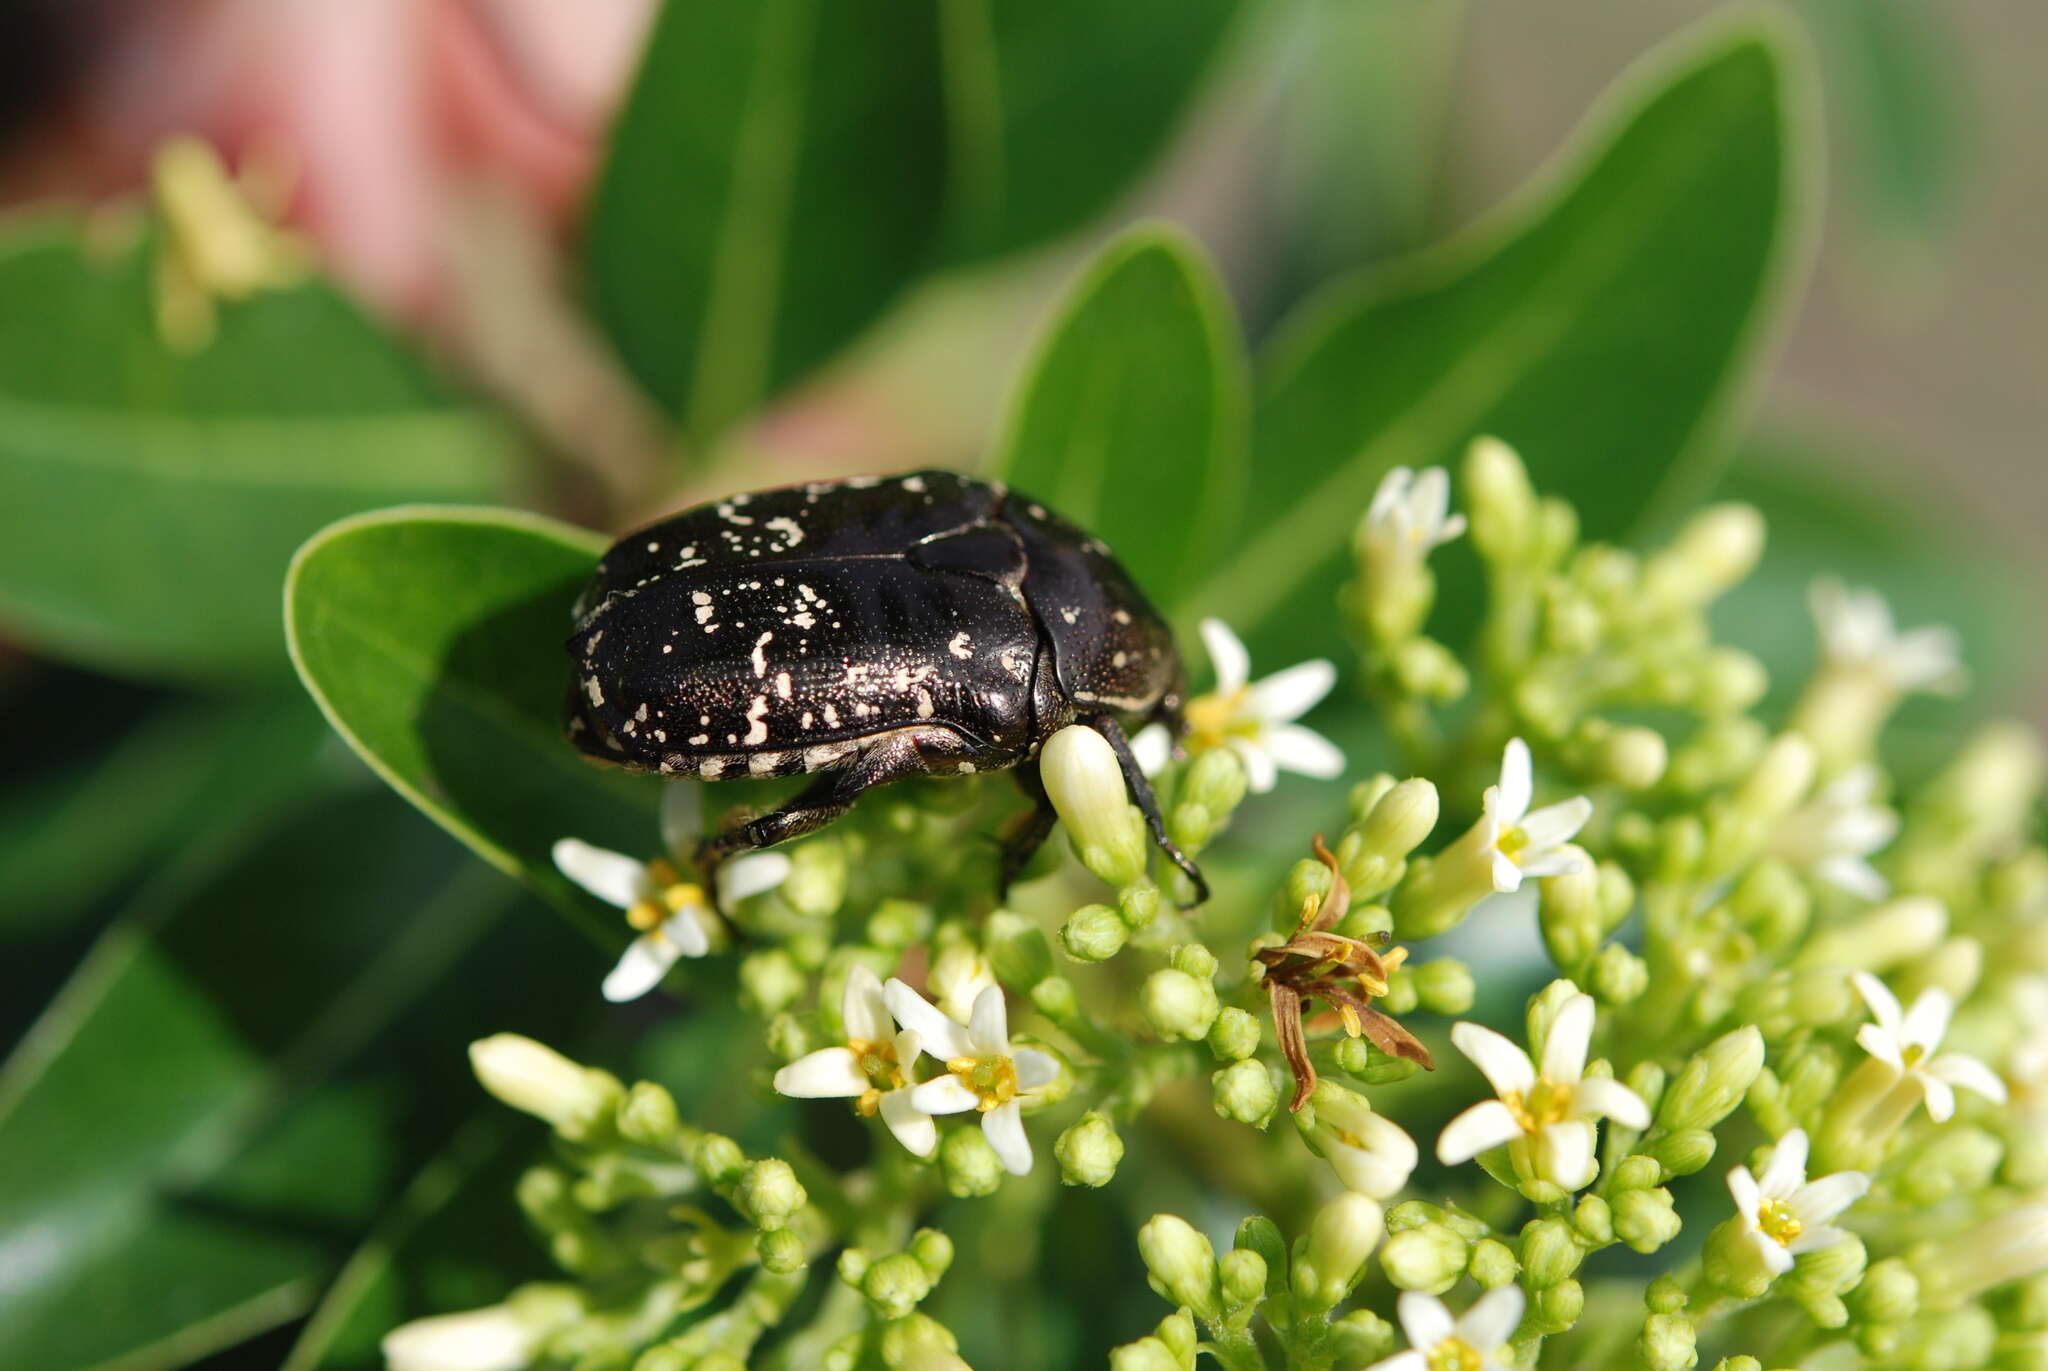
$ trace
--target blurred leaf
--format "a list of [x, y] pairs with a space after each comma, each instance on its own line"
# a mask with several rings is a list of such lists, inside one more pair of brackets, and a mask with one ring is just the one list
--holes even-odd
[[1103, 211], [1152, 160], [1204, 77], [1243, 7], [1242, 0], [984, 0], [941, 0], [947, 110], [952, 134], [950, 257], [977, 257], [1010, 251], [1069, 230]]
[[1850, 225], [1876, 239], [1878, 247], [1906, 253], [1928, 265], [1952, 220], [1968, 149], [1961, 109], [1964, 82], [1948, 10], [1910, 0], [1806, 0], [1801, 8], [1810, 23], [1825, 76], [1837, 139], [1845, 147], [1846, 185], [1861, 214]]
[[0, 795], [0, 934], [16, 937], [50, 932], [103, 899], [143, 866], [221, 820], [244, 821], [251, 812], [267, 812], [303, 780], [326, 728], [302, 698], [180, 704], [163, 708], [85, 764], [32, 778]]
[[1627, 79], [1551, 173], [1509, 207], [1442, 248], [1332, 287], [1308, 303], [1271, 345], [1255, 410], [1256, 468], [1244, 538], [1189, 602], [1246, 627], [1294, 607], [1297, 631], [1326, 626], [1349, 535], [1387, 469], [1452, 460], [1473, 435], [1495, 432], [1521, 449], [1542, 487], [1577, 501], [1589, 536], [1624, 534], [1652, 503], [1694, 493], [1718, 423], [1739, 395], [1804, 260], [1812, 207], [1804, 74], [1775, 23], [1751, 19], [1690, 36]]
[[120, 673], [209, 678], [283, 671], [275, 591], [294, 547], [319, 527], [350, 512], [411, 499], [477, 498], [499, 492], [507, 481], [508, 434], [478, 414], [450, 402], [413, 359], [336, 292], [316, 282], [222, 306], [218, 336], [195, 355], [167, 348], [156, 331], [151, 280], [156, 250], [146, 238], [110, 261], [92, 256], [67, 222], [14, 222], [0, 237], [0, 483], [0, 614], [11, 631], [46, 650]]
[[1180, 586], [1212, 564], [1245, 494], [1245, 369], [1237, 327], [1219, 281], [1198, 247], [1176, 231], [1142, 227], [1116, 240], [1099, 255], [1058, 306], [1034, 360], [1018, 381], [994, 468], [1000, 476], [1106, 540], [1142, 587]]
[[[562, 950], [551, 919], [502, 920], [515, 891], [473, 865], [381, 791], [323, 802], [282, 821], [245, 857], [197, 881], [172, 871], [166, 898], [146, 891], [133, 915], [110, 930], [0, 1073], [0, 1230], [9, 1234], [8, 1299], [0, 1304], [0, 1364], [49, 1371], [117, 1365], [129, 1371], [182, 1364], [302, 1311], [318, 1279], [402, 1171], [442, 1141], [465, 1036], [542, 1015], [558, 1021], [570, 999], [505, 974], [506, 965], [592, 974]], [[447, 1043], [446, 1057], [420, 1054], [415, 1042]]]
[[528, 881], [608, 943], [620, 938], [619, 920], [558, 874], [549, 855], [554, 840], [571, 835], [630, 852], [647, 849], [655, 839], [655, 779], [604, 769], [585, 760], [565, 738], [560, 707], [571, 675], [562, 648], [575, 598], [605, 545], [595, 535], [557, 522], [506, 510], [398, 509], [345, 520], [311, 539], [293, 562], [286, 589], [286, 616], [292, 656], [307, 687], [344, 738], [397, 791], [494, 865]]
[[931, 3], [892, 0], [853, 5], [820, 0], [768, 0], [746, 5], [665, 5], [616, 127], [591, 210], [589, 272], [593, 308], [631, 369], [657, 400], [677, 414], [690, 438], [705, 444], [859, 331], [926, 264], [942, 212], [944, 129], [937, 79], [937, 11]]

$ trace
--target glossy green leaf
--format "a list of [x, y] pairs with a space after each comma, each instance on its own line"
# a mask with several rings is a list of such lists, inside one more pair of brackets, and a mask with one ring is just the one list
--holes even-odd
[[156, 249], [147, 237], [109, 261], [90, 256], [68, 222], [17, 221], [0, 239], [0, 488], [0, 623], [44, 650], [106, 669], [145, 676], [220, 677], [284, 671], [275, 592], [294, 547], [319, 527], [352, 511], [409, 500], [479, 498], [505, 488], [512, 445], [504, 428], [449, 400], [420, 365], [336, 292], [316, 282], [222, 305], [217, 337], [195, 354], [166, 347], [156, 331], [152, 277]]
[[595, 195], [589, 237], [589, 282], [594, 312], [641, 383], [700, 441], [707, 441], [861, 330], [928, 261], [943, 208], [944, 124], [937, 79], [938, 11], [928, 0], [888, 0], [854, 6], [823, 0], [765, 0], [745, 5], [670, 4], [664, 7], [621, 115]]
[[1588, 535], [1620, 536], [1655, 502], [1688, 494], [1705, 481], [1717, 425], [1740, 395], [1806, 257], [1813, 169], [1803, 69], [1775, 24], [1748, 19], [1689, 37], [1624, 83], [1571, 152], [1529, 194], [1444, 247], [1331, 287], [1284, 327], [1269, 350], [1254, 410], [1256, 467], [1245, 536], [1191, 597], [1192, 605], [1248, 627], [1292, 607], [1303, 626], [1326, 619], [1350, 533], [1387, 469], [1452, 461], [1472, 436], [1493, 432], [1521, 448], [1541, 486], [1578, 502]]
[[1104, 211], [1153, 159], [1207, 73], [1243, 8], [1242, 0], [1131, 0], [1109, 5], [1095, 0], [941, 0], [947, 109], [952, 138], [949, 256], [976, 257], [1014, 250], [1070, 229]]
[[302, 679], [334, 726], [387, 782], [494, 865], [524, 878], [607, 939], [618, 938], [620, 923], [555, 872], [548, 852], [556, 840], [569, 835], [628, 851], [644, 851], [655, 838], [655, 781], [591, 765], [566, 741], [560, 712], [570, 673], [563, 649], [574, 599], [604, 546], [594, 534], [552, 521], [502, 510], [400, 509], [349, 519], [322, 532], [299, 552], [286, 585], [286, 617], [291, 650]]
[[1177, 232], [1142, 227], [1111, 244], [1082, 275], [1054, 316], [1034, 362], [1022, 373], [993, 467], [1002, 477], [1103, 538], [1141, 585], [1161, 589], [1182, 585], [1211, 565], [1245, 493], [1245, 376], [1238, 331], [1220, 283], [1198, 248]]
[[[9, 1235], [8, 1298], [0, 1303], [0, 1364], [50, 1371], [116, 1366], [132, 1371], [180, 1365], [304, 1310], [326, 1272], [382, 1199], [478, 1096], [462, 1085], [464, 1036], [506, 1025], [552, 1032], [571, 1000], [535, 980], [593, 976], [552, 919], [506, 916], [516, 891], [471, 863], [391, 797], [368, 790], [305, 808], [273, 825], [239, 857], [200, 871], [173, 868], [99, 944], [0, 1073], [0, 1229]], [[420, 1055], [413, 1041], [448, 1043], [446, 1057]]]

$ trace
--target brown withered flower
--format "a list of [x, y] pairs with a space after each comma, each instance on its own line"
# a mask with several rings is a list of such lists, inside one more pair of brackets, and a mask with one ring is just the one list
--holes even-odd
[[1305, 1002], [1318, 997], [1335, 1013], [1318, 1017], [1339, 1019], [1349, 1036], [1364, 1036], [1386, 1054], [1411, 1060], [1433, 1071], [1434, 1065], [1429, 1050], [1395, 1020], [1369, 1003], [1387, 993], [1389, 974], [1405, 961], [1406, 948], [1394, 948], [1383, 956], [1365, 941], [1331, 932], [1348, 912], [1350, 891], [1336, 860], [1317, 834], [1312, 852], [1331, 872], [1331, 887], [1319, 903], [1305, 900], [1300, 919], [1289, 941], [1257, 950], [1254, 958], [1263, 966], [1278, 1042], [1297, 1085], [1288, 1109], [1298, 1113], [1314, 1089], [1318, 1076], [1307, 1054]]

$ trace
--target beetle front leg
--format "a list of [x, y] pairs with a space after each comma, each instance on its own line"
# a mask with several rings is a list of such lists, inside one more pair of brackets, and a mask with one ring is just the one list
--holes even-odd
[[1121, 726], [1113, 716], [1102, 714], [1084, 720], [1108, 741], [1117, 758], [1128, 789], [1144, 817], [1154, 841], [1169, 860], [1189, 878], [1196, 891], [1195, 905], [1206, 903], [1210, 896], [1208, 885], [1196, 865], [1169, 837], [1151, 785], [1139, 766]]

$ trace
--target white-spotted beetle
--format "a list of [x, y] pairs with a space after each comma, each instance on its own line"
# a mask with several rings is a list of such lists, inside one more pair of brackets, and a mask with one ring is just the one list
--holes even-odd
[[1157, 719], [1181, 734], [1181, 663], [1168, 626], [1103, 544], [1025, 495], [945, 470], [903, 475], [817, 482], [740, 495], [692, 508], [624, 537], [608, 551], [578, 602], [567, 649], [577, 668], [568, 696], [567, 732], [588, 756], [620, 766], [706, 780], [823, 773], [785, 807], [734, 825], [704, 844], [703, 863], [812, 832], [842, 815], [867, 788], [908, 777], [1012, 769], [1037, 806], [1005, 844], [1001, 877], [1005, 887], [1044, 840], [1056, 819], [1037, 776], [1037, 751], [1059, 729], [1080, 721], [1108, 739], [1155, 841], [1207, 899], [1200, 871], [1168, 838], [1152, 790], [1131, 754], [1125, 731]]

